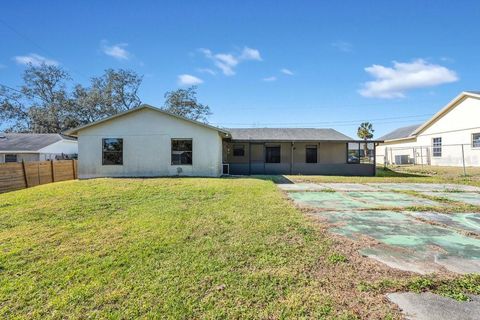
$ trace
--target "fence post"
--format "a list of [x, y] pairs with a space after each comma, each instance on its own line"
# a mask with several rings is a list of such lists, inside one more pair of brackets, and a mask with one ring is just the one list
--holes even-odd
[[51, 164], [51, 168], [52, 182], [55, 182], [55, 173], [53, 160], [50, 160]]
[[462, 159], [464, 174], [464, 176], [467, 176], [465, 164], [464, 148], [464, 146], [465, 145], [461, 144], [462, 152]]
[[73, 169], [72, 173], [73, 179], [74, 180], [76, 179], [75, 164], [74, 159], [70, 160], [72, 161], [72, 171]]
[[420, 156], [421, 166], [423, 170], [423, 148], [421, 145], [420, 150]]
[[22, 166], [23, 172], [26, 188], [30, 187], [28, 185], [28, 180], [26, 171], [25, 162], [23, 158], [22, 161]]

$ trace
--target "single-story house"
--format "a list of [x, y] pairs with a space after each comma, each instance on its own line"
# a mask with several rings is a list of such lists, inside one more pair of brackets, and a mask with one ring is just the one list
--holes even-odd
[[371, 141], [366, 143], [352, 139], [332, 129], [291, 129], [287, 128], [223, 129], [182, 117], [148, 105], [143, 105], [137, 108], [70, 130], [66, 134], [78, 137], [78, 177], [83, 178], [106, 177], [142, 177], [179, 175], [192, 176], [219, 176], [223, 174], [324, 174], [349, 175], [375, 175], [374, 153], [377, 142]]
[[379, 138], [382, 142], [377, 149], [377, 162], [387, 164], [422, 164], [442, 166], [480, 166], [480, 92], [466, 91], [461, 93], [426, 122], [397, 129]]
[[78, 147], [76, 138], [60, 134], [42, 134], [20, 133], [0, 133], [0, 163], [8, 162], [39, 161], [61, 159], [69, 159], [76, 158], [78, 151]]

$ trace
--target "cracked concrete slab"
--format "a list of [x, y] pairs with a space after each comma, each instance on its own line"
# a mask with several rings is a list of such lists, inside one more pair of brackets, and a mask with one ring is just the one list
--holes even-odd
[[367, 185], [374, 187], [381, 190], [392, 190], [413, 191], [422, 192], [420, 191], [437, 192], [480, 192], [480, 188], [475, 186], [456, 184], [447, 184], [425, 183], [367, 183]]
[[472, 296], [470, 301], [463, 302], [431, 293], [407, 293], [391, 293], [386, 296], [392, 302], [398, 305], [407, 319], [418, 320], [476, 320], [480, 318], [480, 296]]

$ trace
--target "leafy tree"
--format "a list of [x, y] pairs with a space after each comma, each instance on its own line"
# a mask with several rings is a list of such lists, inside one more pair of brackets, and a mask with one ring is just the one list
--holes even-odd
[[58, 132], [66, 129], [66, 124], [69, 122], [68, 115], [72, 107], [72, 102], [69, 98], [66, 89], [66, 84], [70, 80], [70, 76], [61, 68], [57, 66], [43, 64], [43, 65], [36, 67], [30, 64], [25, 71], [23, 77], [24, 84], [21, 86], [20, 90], [16, 91], [3, 87], [0, 95], [2, 98], [0, 106], [0, 119], [11, 124], [10, 131], [33, 132], [43, 133]]
[[119, 69], [119, 70], [107, 69], [102, 77], [96, 77], [91, 79], [91, 86], [87, 88], [80, 85], [75, 86], [73, 94], [76, 107], [75, 112], [75, 117], [79, 125], [88, 123], [137, 107], [142, 103], [138, 95], [138, 90], [142, 81], [142, 77], [132, 71]]
[[9, 131], [43, 133], [59, 133], [68, 129], [84, 124], [139, 106], [141, 102], [137, 93], [143, 78], [132, 71], [107, 69], [102, 76], [91, 79], [90, 87], [79, 85], [71, 86], [71, 76], [60, 66], [46, 65], [34, 66], [30, 64], [25, 70], [23, 77], [23, 84], [19, 90], [13, 90], [0, 85], [0, 119]]
[[171, 113], [195, 120], [206, 122], [208, 117], [211, 113], [209, 106], [199, 103], [196, 96], [197, 95], [196, 86], [193, 86], [186, 89], [179, 89], [172, 91], [167, 92], [165, 95], [165, 100], [166, 98], [164, 109], [165, 110]]
[[374, 130], [372, 124], [368, 122], [364, 122], [359, 125], [357, 132], [357, 135], [360, 139], [365, 140], [364, 147], [364, 156], [367, 157], [368, 155], [368, 151], [367, 140], [372, 139], [374, 135], [373, 134]]

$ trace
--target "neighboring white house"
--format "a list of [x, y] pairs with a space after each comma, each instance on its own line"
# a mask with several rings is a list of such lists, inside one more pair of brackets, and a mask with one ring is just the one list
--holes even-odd
[[368, 157], [362, 156], [365, 141], [357, 141], [332, 129], [288, 128], [222, 129], [182, 117], [148, 105], [138, 107], [99, 121], [68, 131], [67, 134], [78, 137], [79, 148], [78, 157], [78, 178], [113, 177], [197, 176], [219, 176], [224, 173], [241, 174], [312, 174], [375, 175], [375, 166], [374, 162], [375, 142], [371, 141], [367, 142]]
[[206, 124], [184, 118], [147, 105], [142, 106], [90, 124], [72, 130], [67, 133], [78, 137], [79, 147], [78, 178], [109, 177], [139, 177], [180, 175], [193, 176], [220, 176], [222, 172], [222, 138], [228, 135], [226, 131]]
[[34, 161], [39, 161], [61, 159], [71, 159], [76, 157], [78, 152], [78, 145], [75, 138], [66, 136], [61, 134], [41, 134], [19, 133], [0, 133], [0, 163], [9, 162]]
[[431, 118], [423, 124], [400, 128], [378, 139], [385, 141], [377, 149], [377, 163], [396, 164], [424, 164], [442, 166], [480, 166], [480, 92], [465, 91], [460, 94]]

